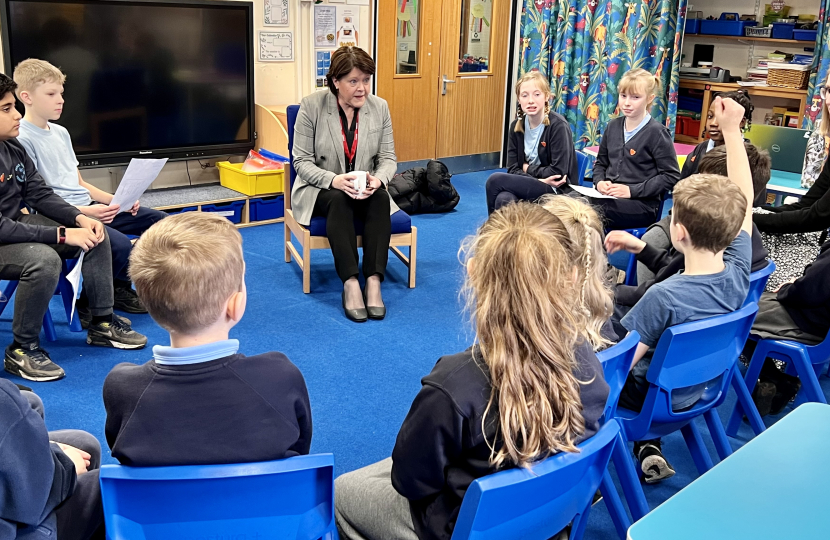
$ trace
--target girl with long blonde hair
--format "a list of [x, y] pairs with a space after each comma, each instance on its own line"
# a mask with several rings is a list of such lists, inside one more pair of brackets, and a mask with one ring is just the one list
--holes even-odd
[[561, 451], [576, 452], [578, 444], [596, 433], [609, 391], [596, 356], [582, 333], [586, 318], [581, 310], [572, 309], [579, 299], [578, 274], [569, 255], [573, 248], [569, 231], [562, 221], [538, 205], [518, 202], [497, 210], [462, 249], [467, 276], [463, 289], [476, 337], [474, 346], [461, 353], [442, 357], [426, 376], [397, 437], [392, 458], [337, 478], [335, 514], [343, 538], [450, 539], [464, 494], [474, 479], [511, 467], [532, 467], [534, 462]]
[[583, 199], [564, 196], [545, 196], [540, 201], [543, 207], [561, 220], [568, 230], [573, 248], [571, 252], [574, 265], [578, 273], [577, 284], [578, 299], [587, 321], [583, 332], [595, 351], [603, 350], [618, 339], [610, 320], [614, 310], [614, 293], [611, 285], [606, 278], [607, 260], [603, 244], [604, 231], [601, 219], [595, 210]]
[[517, 82], [515, 88], [519, 109], [517, 118], [510, 127], [508, 137], [507, 173], [495, 173], [488, 178], [486, 185], [486, 195], [489, 214], [508, 203], [520, 200], [533, 201], [546, 194], [569, 192], [568, 182], [577, 183], [578, 168], [571, 129], [566, 119], [550, 109], [551, 90], [547, 80], [539, 71], [531, 71], [522, 76]]

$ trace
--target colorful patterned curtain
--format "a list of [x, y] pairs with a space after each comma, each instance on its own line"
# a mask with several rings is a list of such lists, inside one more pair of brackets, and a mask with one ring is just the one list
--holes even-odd
[[521, 74], [531, 70], [538, 70], [549, 77], [554, 100], [553, 109], [566, 117], [573, 128], [576, 149], [598, 145], [603, 131], [609, 120], [616, 116], [618, 94], [617, 84], [624, 73], [635, 68], [644, 68], [660, 76], [664, 92], [656, 98], [650, 114], [673, 130], [676, 116], [682, 34], [685, 22], [687, 0], [566, 0], [524, 0], [521, 23]]
[[822, 102], [819, 89], [825, 84], [830, 68], [830, 26], [825, 18], [827, 9], [830, 5], [830, 0], [821, 0], [818, 29], [813, 68], [810, 78], [807, 92], [807, 107], [802, 125], [803, 129], [813, 130], [819, 118], [822, 107]]

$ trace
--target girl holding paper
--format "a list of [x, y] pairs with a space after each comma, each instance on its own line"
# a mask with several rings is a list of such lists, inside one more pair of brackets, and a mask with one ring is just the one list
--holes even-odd
[[545, 77], [535, 70], [525, 74], [516, 84], [516, 93], [520, 111], [509, 132], [508, 146], [507, 173], [495, 173], [488, 178], [486, 185], [486, 194], [489, 214], [508, 203], [520, 200], [533, 201], [544, 195], [569, 192], [568, 182], [577, 183], [578, 168], [571, 129], [564, 117], [550, 110], [550, 87]]

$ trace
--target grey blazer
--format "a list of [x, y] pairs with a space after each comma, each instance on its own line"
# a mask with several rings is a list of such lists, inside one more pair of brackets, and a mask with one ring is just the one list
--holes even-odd
[[[291, 194], [292, 211], [297, 222], [307, 226], [310, 222], [317, 197], [321, 189], [330, 189], [334, 176], [345, 173], [345, 161], [341, 126], [336, 97], [328, 90], [316, 92], [303, 98], [294, 128], [293, 153], [293, 164], [297, 174]], [[358, 143], [355, 160], [355, 170], [366, 171], [380, 180], [386, 187], [396, 172], [397, 167], [390, 113], [386, 100], [373, 95], [367, 95], [366, 102], [359, 112]], [[390, 197], [391, 214], [399, 210]], [[384, 190], [382, 194], [388, 196], [388, 191]]]

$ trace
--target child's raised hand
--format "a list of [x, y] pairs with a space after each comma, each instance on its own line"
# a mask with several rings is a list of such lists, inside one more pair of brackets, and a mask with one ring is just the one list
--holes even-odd
[[730, 98], [723, 99], [717, 96], [711, 106], [715, 120], [716, 120], [722, 132], [732, 131], [736, 131], [740, 132], [740, 126], [746, 112], [743, 106]]

